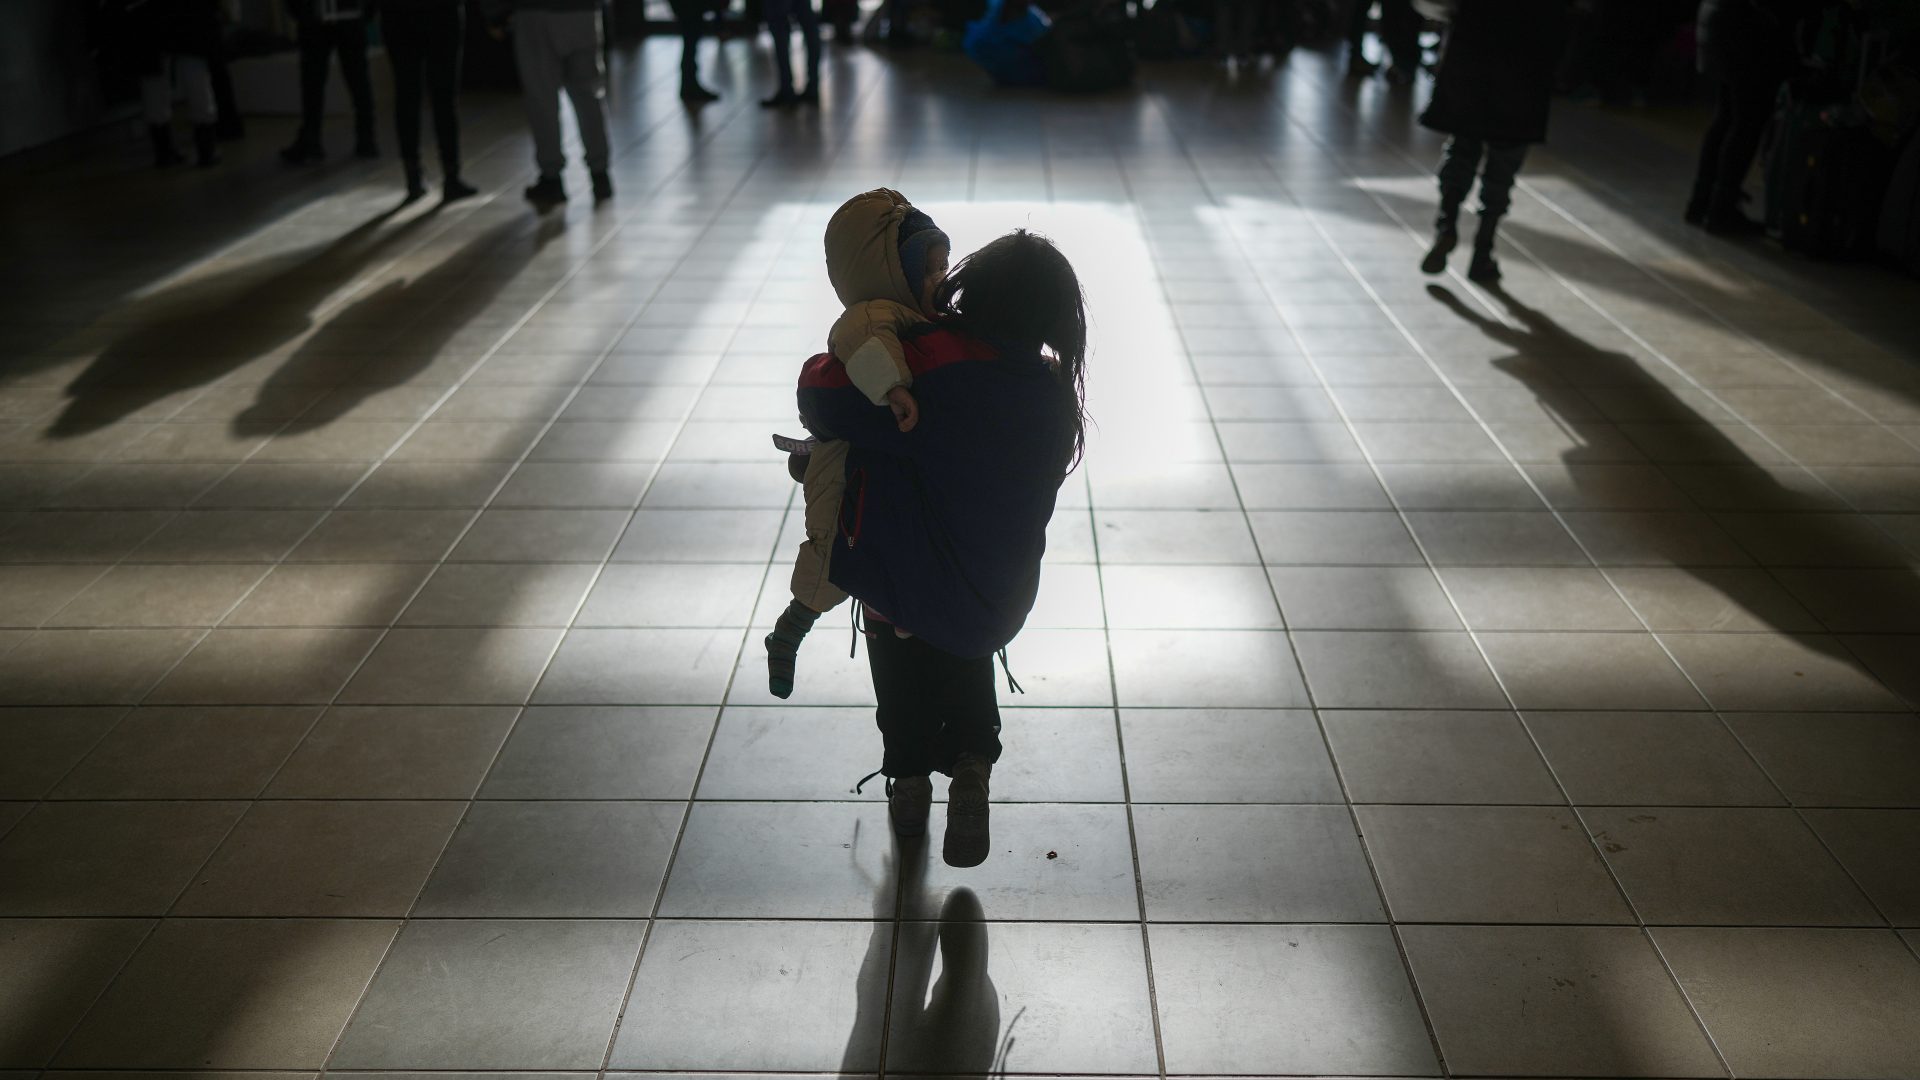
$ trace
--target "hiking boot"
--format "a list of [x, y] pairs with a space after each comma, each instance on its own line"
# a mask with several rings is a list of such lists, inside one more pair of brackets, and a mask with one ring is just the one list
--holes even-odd
[[1448, 256], [1457, 245], [1458, 234], [1456, 229], [1442, 228], [1436, 231], [1434, 242], [1420, 264], [1421, 272], [1430, 275], [1436, 275], [1444, 272]]
[[550, 174], [542, 174], [535, 183], [524, 190], [527, 201], [542, 205], [552, 205], [567, 202], [567, 195], [563, 184], [559, 176]]
[[913, 776], [887, 780], [886, 789], [889, 801], [889, 816], [896, 836], [908, 839], [925, 836], [930, 809], [932, 787], [928, 776]]
[[943, 845], [943, 859], [948, 865], [961, 868], [976, 866], [984, 862], [990, 852], [989, 813], [989, 784], [992, 764], [972, 754], [962, 754], [954, 766], [949, 790], [946, 827]]

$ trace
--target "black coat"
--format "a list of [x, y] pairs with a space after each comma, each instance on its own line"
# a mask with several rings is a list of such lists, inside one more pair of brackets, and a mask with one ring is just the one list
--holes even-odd
[[1696, 44], [1699, 69], [1705, 74], [1724, 75], [1731, 67], [1784, 77], [1797, 63], [1795, 33], [1801, 21], [1812, 16], [1819, 5], [1813, 0], [1702, 0], [1698, 13]]
[[1544, 142], [1551, 95], [1564, 44], [1566, 0], [1461, 0], [1448, 28], [1431, 100], [1419, 120], [1427, 127], [1450, 134], [1496, 142]]

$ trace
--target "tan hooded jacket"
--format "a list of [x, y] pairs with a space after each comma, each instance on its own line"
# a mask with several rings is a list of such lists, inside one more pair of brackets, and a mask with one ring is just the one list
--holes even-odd
[[829, 332], [829, 352], [845, 366], [851, 380], [875, 405], [886, 405], [886, 394], [896, 386], [910, 386], [912, 381], [899, 338], [900, 331], [929, 320], [911, 291], [899, 257], [899, 225], [912, 206], [900, 193], [882, 187], [851, 198], [835, 212], [825, 231], [825, 254], [829, 278], [845, 310]]

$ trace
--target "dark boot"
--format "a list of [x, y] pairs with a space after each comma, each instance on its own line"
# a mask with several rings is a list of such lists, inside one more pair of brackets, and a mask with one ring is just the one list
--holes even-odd
[[193, 133], [197, 167], [208, 168], [218, 163], [220, 159], [218, 149], [219, 138], [216, 126], [212, 124], [202, 124], [194, 126]]
[[403, 166], [406, 185], [405, 201], [410, 203], [424, 197], [427, 192], [421, 167], [418, 162], [404, 162]]
[[534, 185], [526, 188], [524, 194], [529, 201], [541, 205], [551, 205], [566, 202], [567, 196], [561, 177], [554, 174], [541, 174]]
[[1708, 233], [1718, 236], [1749, 236], [1763, 234], [1766, 228], [1763, 224], [1748, 217], [1742, 208], [1744, 193], [1738, 188], [1727, 190], [1716, 187], [1708, 206], [1702, 224]]
[[609, 173], [604, 170], [590, 172], [592, 191], [595, 202], [603, 202], [612, 198], [614, 193], [613, 185]]
[[166, 168], [180, 163], [183, 159], [174, 145], [170, 125], [160, 124], [149, 125], [149, 134], [156, 168]]
[[1474, 248], [1467, 275], [1469, 280], [1482, 285], [1496, 285], [1502, 278], [1501, 270], [1493, 254], [1499, 217], [1482, 216], [1474, 239]]
[[478, 189], [465, 182], [458, 175], [448, 175], [445, 179], [443, 185], [443, 202], [453, 202], [468, 198], [478, 194]]
[[708, 103], [719, 100], [719, 95], [700, 84], [696, 79], [689, 78], [683, 80], [680, 89], [680, 97], [683, 102], [696, 105]]
[[1458, 203], [1442, 203], [1436, 220], [1434, 241], [1421, 263], [1422, 272], [1433, 276], [1444, 272], [1448, 256], [1458, 243], [1457, 223], [1459, 208]]

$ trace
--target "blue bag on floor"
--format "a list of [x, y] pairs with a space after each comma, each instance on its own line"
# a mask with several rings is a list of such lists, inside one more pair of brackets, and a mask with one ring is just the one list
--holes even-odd
[[1009, 0], [990, 0], [982, 18], [968, 23], [962, 45], [965, 54], [986, 71], [997, 84], [1005, 86], [1036, 86], [1045, 83], [1045, 73], [1037, 44], [1049, 32], [1050, 24], [1043, 12], [1022, 0], [1012, 0], [1022, 11], [1008, 12]]

